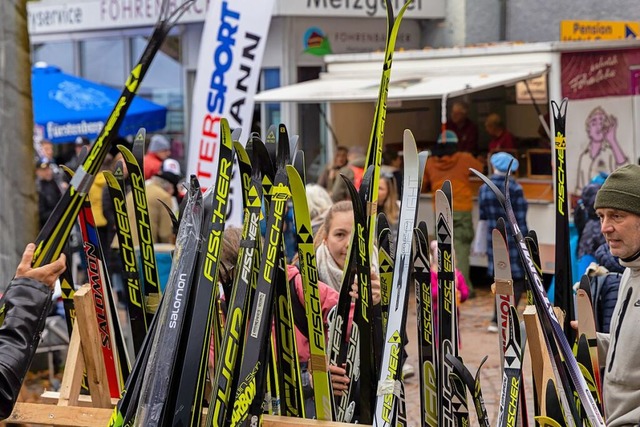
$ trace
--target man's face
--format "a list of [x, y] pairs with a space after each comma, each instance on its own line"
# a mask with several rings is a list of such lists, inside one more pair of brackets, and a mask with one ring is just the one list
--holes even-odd
[[622, 259], [630, 258], [640, 251], [640, 216], [632, 213], [616, 209], [608, 208], [598, 208], [596, 212], [601, 222], [601, 230], [610, 248], [612, 254]]
[[41, 145], [42, 151], [48, 160], [53, 160], [53, 144], [46, 142], [42, 142]]
[[170, 157], [171, 153], [171, 150], [164, 150], [156, 152], [157, 157], [163, 160], [164, 160]]
[[348, 151], [346, 150], [338, 150], [335, 155], [334, 158], [334, 166], [337, 167], [342, 167], [346, 165], [348, 160], [347, 157]]
[[458, 105], [454, 105], [452, 108], [451, 117], [452, 122], [458, 125], [463, 123], [467, 116], [466, 112], [463, 107]]

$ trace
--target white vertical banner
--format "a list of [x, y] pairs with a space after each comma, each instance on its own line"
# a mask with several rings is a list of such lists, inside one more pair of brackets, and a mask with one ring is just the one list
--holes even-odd
[[[188, 173], [197, 175], [203, 191], [215, 184], [218, 162], [219, 140], [219, 122], [222, 117], [227, 119], [232, 129], [242, 128], [241, 141], [247, 141], [250, 133], [254, 106], [254, 98], [259, 80], [260, 70], [272, 13], [274, 0], [251, 1], [245, 0], [211, 0], [205, 21], [200, 48], [193, 98], [187, 169]], [[239, 171], [236, 163], [231, 179], [227, 224], [242, 225], [242, 195]]]

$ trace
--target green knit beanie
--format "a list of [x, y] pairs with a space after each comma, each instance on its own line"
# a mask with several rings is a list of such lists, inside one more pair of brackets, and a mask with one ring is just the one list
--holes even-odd
[[640, 166], [629, 164], [619, 168], [609, 175], [598, 192], [595, 200], [594, 209], [607, 208], [618, 209], [638, 215], [640, 215]]

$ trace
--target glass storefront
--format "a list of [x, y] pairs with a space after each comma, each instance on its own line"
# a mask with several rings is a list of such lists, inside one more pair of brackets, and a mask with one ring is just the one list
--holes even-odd
[[[119, 34], [112, 37], [89, 37], [76, 41], [54, 41], [32, 44], [32, 62], [42, 61], [59, 67], [64, 72], [121, 90], [126, 79], [133, 65], [137, 63], [148, 42], [148, 35], [137, 35], [125, 36]], [[179, 35], [170, 35], [166, 39], [162, 47], [157, 53], [138, 91], [137, 95], [168, 108], [167, 124], [164, 130], [160, 131], [172, 140], [172, 155], [181, 162], [186, 161], [186, 130], [184, 120], [184, 112], [185, 100], [183, 90], [183, 71], [181, 63], [181, 41]]]

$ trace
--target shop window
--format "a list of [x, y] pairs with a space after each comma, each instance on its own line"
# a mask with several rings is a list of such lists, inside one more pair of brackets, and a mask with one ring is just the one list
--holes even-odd
[[[280, 79], [280, 68], [267, 68], [262, 70], [262, 79], [261, 90], [267, 90], [277, 88], [281, 86]], [[281, 120], [281, 109], [279, 103], [269, 103], [264, 105], [263, 126], [266, 130], [271, 124], [278, 124]]]
[[[171, 138], [173, 154], [181, 163], [186, 157], [186, 153], [184, 112], [185, 100], [183, 90], [183, 68], [181, 62], [180, 37], [169, 35], [154, 58], [152, 63], [139, 89], [139, 95], [167, 108], [167, 125], [162, 132]], [[136, 65], [148, 42], [148, 37], [142, 36], [131, 37], [131, 63]]]
[[[315, 182], [327, 162], [327, 149], [326, 104], [312, 103], [302, 103], [297, 105], [299, 130], [301, 136], [302, 148], [305, 152], [305, 159], [308, 182]], [[313, 66], [297, 68], [297, 82], [303, 82], [319, 78], [321, 67]]]
[[125, 70], [124, 38], [119, 37], [115, 38], [85, 40], [80, 43], [80, 54], [81, 76], [89, 80], [113, 87], [119, 90], [122, 88], [129, 70]]
[[74, 48], [72, 42], [51, 42], [47, 43], [33, 44], [32, 51], [33, 63], [40, 61], [46, 62], [50, 65], [59, 67], [64, 72], [70, 74], [75, 74], [74, 63]]

